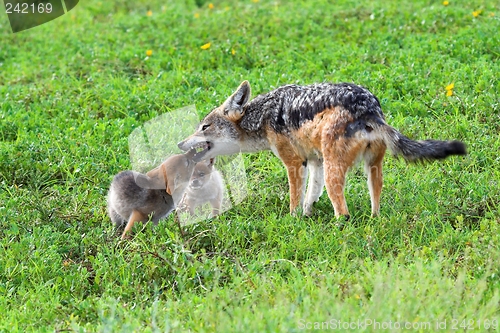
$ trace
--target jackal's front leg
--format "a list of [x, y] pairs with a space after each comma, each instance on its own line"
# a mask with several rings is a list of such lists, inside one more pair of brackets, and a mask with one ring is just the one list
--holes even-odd
[[302, 204], [306, 185], [307, 169], [307, 161], [298, 155], [294, 147], [288, 138], [271, 131], [267, 133], [269, 141], [271, 142], [271, 149], [281, 160], [284, 164], [287, 170], [289, 184], [290, 198], [290, 214], [295, 215], [298, 207]]
[[303, 214], [307, 216], [311, 216], [313, 203], [318, 201], [323, 191], [324, 185], [324, 172], [323, 167], [322, 160], [316, 159], [312, 159], [307, 161], [307, 167], [309, 176], [309, 180], [307, 186], [307, 190], [304, 201], [303, 206]]
[[287, 171], [289, 184], [290, 198], [290, 213], [294, 216], [297, 212], [297, 208], [301, 206], [303, 202], [303, 199], [306, 186], [307, 170], [305, 162], [297, 158], [298, 159], [288, 160], [285, 164]]

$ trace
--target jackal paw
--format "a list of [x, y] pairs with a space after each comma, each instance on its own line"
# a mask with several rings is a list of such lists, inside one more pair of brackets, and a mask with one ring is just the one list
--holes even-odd
[[350, 215], [346, 214], [348, 215], [342, 215], [336, 216], [334, 224], [336, 224], [334, 225], [340, 229], [338, 230], [343, 230], [346, 225], [349, 221], [350, 219]]
[[301, 206], [297, 206], [296, 208], [290, 211], [291, 216], [296, 217], [298, 217], [304, 214], [303, 210]]
[[303, 215], [309, 217], [313, 216], [312, 215], [312, 205], [304, 205], [303, 210]]

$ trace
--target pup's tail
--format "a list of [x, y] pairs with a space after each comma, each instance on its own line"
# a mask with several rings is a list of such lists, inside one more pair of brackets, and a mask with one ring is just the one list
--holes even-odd
[[396, 156], [402, 156], [407, 162], [419, 162], [430, 161], [439, 159], [443, 159], [451, 155], [467, 155], [465, 143], [456, 140], [450, 141], [428, 140], [423, 140], [415, 141], [410, 139], [399, 132], [394, 128], [384, 123], [384, 124], [377, 123], [374, 127], [378, 127], [385, 143], [389, 150]]

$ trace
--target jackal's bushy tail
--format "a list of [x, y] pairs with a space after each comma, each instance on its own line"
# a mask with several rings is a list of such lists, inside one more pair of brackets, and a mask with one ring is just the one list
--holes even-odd
[[389, 125], [382, 125], [381, 131], [383, 136], [384, 141], [390, 151], [397, 156], [402, 156], [407, 162], [419, 162], [430, 161], [439, 159], [443, 159], [451, 155], [466, 155], [466, 147], [463, 142], [454, 140], [452, 141], [424, 140], [414, 141], [405, 136]]

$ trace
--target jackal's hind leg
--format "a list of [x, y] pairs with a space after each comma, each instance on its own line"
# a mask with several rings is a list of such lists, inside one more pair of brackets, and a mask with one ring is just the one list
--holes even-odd
[[354, 163], [361, 152], [362, 146], [359, 141], [354, 141], [344, 138], [340, 138], [332, 142], [328, 142], [323, 145], [324, 169], [324, 174], [327, 192], [334, 208], [336, 218], [337, 217], [344, 216], [349, 217], [349, 213], [344, 194], [345, 183], [348, 170]]
[[367, 153], [367, 155], [365, 158], [365, 171], [367, 175], [368, 179], [368, 186], [370, 195], [371, 203], [372, 217], [377, 216], [380, 210], [380, 199], [383, 183], [382, 164], [384, 155], [385, 153], [386, 147], [383, 143], [381, 144], [372, 144], [370, 149]]
[[336, 217], [345, 216], [349, 216], [348, 208], [346, 202], [345, 198], [344, 193], [346, 174], [348, 170], [348, 166], [343, 163], [339, 161], [326, 161], [325, 159], [324, 169], [326, 188], [329, 197], [333, 205]]

